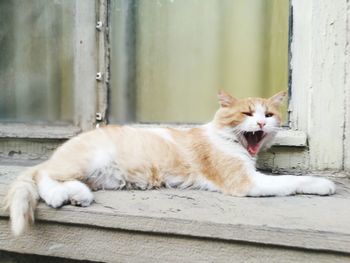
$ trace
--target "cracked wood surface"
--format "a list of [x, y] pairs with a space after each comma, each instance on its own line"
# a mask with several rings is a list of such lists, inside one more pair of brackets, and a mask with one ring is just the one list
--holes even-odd
[[[276, 197], [264, 198], [238, 198], [210, 192], [187, 190], [172, 190], [166, 189], [146, 191], [99, 191], [94, 193], [96, 201], [93, 205], [87, 208], [68, 206], [58, 209], [49, 208], [43, 203], [39, 204], [36, 215], [37, 221], [35, 227], [20, 239], [14, 239], [9, 236], [7, 213], [1, 212], [0, 216], [0, 249], [16, 251], [24, 246], [20, 240], [29, 236], [37, 235], [41, 238], [48, 238], [45, 233], [53, 230], [40, 231], [40, 229], [49, 229], [51, 225], [60, 229], [72, 227], [88, 229], [95, 229], [115, 231], [133, 231], [133, 233], [144, 233], [165, 235], [169, 237], [182, 236], [189, 238], [203, 238], [211, 242], [219, 240], [227, 242], [246, 242], [306, 249], [329, 251], [335, 253], [339, 252], [350, 254], [350, 211], [349, 207], [350, 191], [350, 183], [348, 178], [333, 178], [337, 182], [338, 191], [336, 195], [327, 197], [309, 196]], [[9, 184], [24, 167], [0, 166], [0, 200], [3, 198]]]

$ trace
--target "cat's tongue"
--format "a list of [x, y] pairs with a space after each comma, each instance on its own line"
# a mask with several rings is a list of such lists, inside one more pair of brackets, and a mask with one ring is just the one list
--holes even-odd
[[247, 149], [249, 153], [249, 154], [253, 155], [257, 155], [255, 154], [257, 153], [259, 148], [259, 144], [249, 144]]
[[247, 141], [247, 150], [251, 156], [256, 155], [259, 149], [260, 143], [263, 137], [263, 133], [262, 131], [259, 131], [255, 132], [249, 132], [245, 134], [245, 137]]

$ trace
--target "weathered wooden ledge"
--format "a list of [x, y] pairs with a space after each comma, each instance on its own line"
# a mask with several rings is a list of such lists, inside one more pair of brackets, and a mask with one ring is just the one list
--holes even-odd
[[[8, 215], [2, 211], [0, 215], [0, 250], [73, 259], [112, 262], [149, 262], [162, 261], [181, 262], [185, 261], [198, 262], [282, 262], [326, 262], [350, 262], [350, 180], [346, 178], [341, 179], [337, 178], [338, 194], [328, 197], [303, 196], [264, 198], [235, 198], [216, 193], [197, 191], [162, 190], [146, 191], [105, 191], [95, 192], [96, 201], [91, 207], [85, 208], [66, 206], [58, 210], [52, 209], [41, 203], [37, 210], [37, 221], [34, 227], [19, 239], [11, 237], [8, 225]], [[0, 166], [0, 200], [4, 197], [8, 185], [23, 167]]]

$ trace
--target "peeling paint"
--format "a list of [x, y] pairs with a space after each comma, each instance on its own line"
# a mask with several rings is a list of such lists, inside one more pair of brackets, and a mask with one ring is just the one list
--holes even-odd
[[292, 2], [294, 13], [294, 29], [293, 42], [291, 46], [293, 75], [291, 107], [293, 110], [291, 114], [292, 128], [306, 132], [309, 138], [309, 151], [307, 155], [308, 170], [318, 170], [329, 169], [335, 171], [349, 169], [349, 143], [347, 138], [349, 117], [349, 64], [349, 2], [328, 0], [322, 1], [310, 0], [312, 1], [294, 0]]

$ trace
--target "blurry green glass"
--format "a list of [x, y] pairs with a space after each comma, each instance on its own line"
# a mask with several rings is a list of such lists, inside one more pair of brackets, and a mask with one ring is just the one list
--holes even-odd
[[57, 0], [53, 1], [43, 0], [12, 0], [8, 1], [0, 1], [0, 111], [0, 121], [19, 122], [66, 122], [72, 121], [73, 101], [73, 49], [74, 1], [66, 0]]
[[218, 107], [216, 96], [218, 90], [223, 89], [238, 97], [268, 97], [281, 90], [287, 90], [288, 82], [288, 22], [289, 0], [135, 0], [131, 1], [121, 0], [111, 0], [111, 83], [110, 118], [113, 122], [182, 122], [199, 123], [209, 121]]

